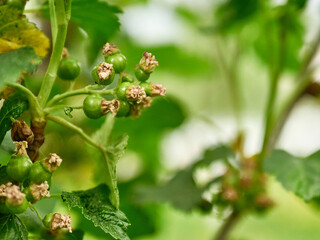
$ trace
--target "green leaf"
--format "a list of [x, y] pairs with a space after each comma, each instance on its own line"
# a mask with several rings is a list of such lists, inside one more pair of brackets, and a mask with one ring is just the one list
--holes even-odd
[[62, 192], [62, 198], [64, 202], [66, 202], [69, 208], [77, 207], [81, 209], [84, 217], [93, 222], [95, 226], [99, 227], [105, 232], [109, 234], [116, 239], [125, 240], [129, 239], [126, 232], [127, 228], [130, 224], [124, 213], [114, 207], [111, 203], [109, 199], [109, 195], [110, 191], [106, 184], [102, 184], [95, 188], [90, 190], [84, 191], [78, 191], [70, 193], [66, 192]]
[[28, 19], [23, 15], [19, 9], [5, 5], [0, 6], [0, 53], [8, 52], [27, 46], [33, 47], [35, 52], [38, 56], [45, 57], [48, 52], [50, 45], [49, 40], [43, 32], [36, 28], [36, 26], [32, 23], [28, 22]]
[[0, 239], [3, 240], [27, 240], [28, 238], [28, 232], [25, 226], [17, 216], [15, 215], [7, 214], [9, 215], [1, 215], [0, 213]]
[[41, 61], [39, 57], [35, 54], [34, 50], [30, 47], [25, 47], [17, 50], [0, 54], [0, 90], [4, 86], [6, 82], [10, 83], [11, 82], [16, 82], [20, 77], [23, 72], [29, 72], [34, 71], [36, 67]]
[[28, 102], [24, 99], [19, 96], [19, 95], [15, 94], [15, 95], [6, 100], [5, 101], [1, 109], [0, 110], [0, 144], [1, 144], [7, 131], [11, 129], [11, 118], [18, 118], [28, 107]]
[[320, 151], [314, 153], [304, 158], [295, 157], [288, 153], [282, 150], [274, 150], [271, 155], [264, 160], [264, 165], [265, 171], [269, 173], [274, 175], [281, 184], [288, 190], [293, 191], [293, 192], [307, 201], [320, 196]]
[[[197, 186], [193, 178], [193, 174], [196, 168], [200, 166], [207, 166], [213, 162], [217, 160], [225, 160], [229, 158], [233, 155], [230, 149], [224, 146], [223, 146], [208, 150], [207, 150], [203, 158], [189, 167], [185, 169], [180, 171], [168, 182], [162, 186], [141, 186], [137, 188], [135, 198], [136, 202], [141, 204], [152, 203], [150, 202], [156, 203], [169, 202], [175, 207], [182, 210], [186, 211], [190, 211], [194, 208], [200, 205], [202, 201], [202, 194], [213, 182], [209, 182], [207, 185], [200, 187]], [[220, 177], [213, 180], [215, 182], [220, 180]]]
[[114, 117], [109, 114], [106, 118], [105, 122], [97, 132], [93, 135], [93, 139], [107, 150], [102, 153], [95, 150], [94, 159], [97, 159], [98, 173], [96, 171], [96, 177], [103, 177], [103, 181], [108, 185], [111, 190], [110, 200], [115, 207], [119, 209], [119, 193], [117, 185], [116, 170], [116, 165], [118, 160], [122, 156], [127, 145], [128, 140], [128, 136], [124, 135], [114, 141], [111, 140], [112, 135], [111, 134], [113, 129], [114, 123]]

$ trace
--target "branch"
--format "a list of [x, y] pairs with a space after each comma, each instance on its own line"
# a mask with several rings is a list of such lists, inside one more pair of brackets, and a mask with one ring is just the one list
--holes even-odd
[[216, 240], [223, 240], [227, 239], [228, 236], [232, 229], [240, 218], [240, 212], [236, 211], [234, 211], [229, 217], [226, 221], [221, 227], [218, 233], [213, 239]]
[[74, 96], [79, 95], [97, 94], [112, 95], [114, 94], [114, 90], [106, 89], [99, 90], [95, 90], [92, 88], [102, 87], [98, 85], [92, 85], [81, 89], [76, 90], [63, 93], [55, 96], [47, 103], [47, 107], [49, 107], [63, 99]]

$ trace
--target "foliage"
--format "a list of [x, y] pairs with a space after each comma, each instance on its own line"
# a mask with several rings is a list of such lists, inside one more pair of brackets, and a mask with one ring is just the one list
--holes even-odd
[[95, 226], [98, 226], [116, 239], [129, 239], [126, 233], [126, 230], [129, 224], [129, 223], [124, 214], [120, 211], [114, 208], [108, 198], [110, 192], [109, 188], [105, 185], [100, 185], [93, 189], [85, 191], [79, 191], [70, 193], [64, 192], [62, 194], [62, 198], [67, 204], [69, 208], [77, 207], [82, 209], [82, 212], [85, 217], [94, 223]]
[[12, 214], [8, 214], [6, 215], [0, 215], [0, 235], [1, 239], [8, 239], [27, 240], [28, 238], [28, 232], [25, 226], [17, 216]]

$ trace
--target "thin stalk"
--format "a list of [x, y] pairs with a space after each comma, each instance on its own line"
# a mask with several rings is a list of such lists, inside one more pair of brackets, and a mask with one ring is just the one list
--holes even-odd
[[41, 117], [43, 116], [43, 112], [41, 107], [36, 96], [27, 88], [20, 84], [16, 83], [7, 83], [7, 86], [9, 86], [19, 91], [25, 95], [27, 97], [29, 104], [32, 116], [37, 116], [37, 117], [41, 116]]
[[230, 91], [231, 100], [233, 111], [235, 115], [238, 131], [239, 132], [241, 132], [242, 119], [241, 118], [242, 104], [242, 100], [240, 95], [239, 86], [236, 76], [236, 72], [238, 59], [239, 55], [239, 46], [237, 46], [232, 60], [231, 64], [228, 64], [225, 58], [223, 53], [221, 52], [221, 48], [218, 40], [217, 43], [217, 55], [226, 79], [228, 83], [229, 93]]
[[43, 219], [40, 215], [37, 209], [29, 202], [28, 205], [31, 210], [35, 212], [37, 216], [40, 220], [42, 222]]
[[57, 19], [56, 15], [55, 4], [54, 0], [49, 0], [49, 4], [50, 20], [51, 28], [52, 40], [53, 48], [54, 48], [56, 40], [58, 28], [57, 23]]
[[228, 236], [232, 229], [239, 220], [240, 218], [240, 212], [236, 211], [234, 211], [229, 217], [224, 224], [223, 224], [218, 233], [213, 239], [216, 240], [223, 240], [227, 239]]
[[[270, 68], [271, 70], [271, 82], [267, 104], [265, 115], [265, 120], [266, 118], [265, 124], [263, 142], [259, 160], [262, 161], [266, 153], [270, 150], [270, 146], [268, 146], [269, 140], [272, 133], [272, 126], [274, 118], [274, 111], [277, 94], [279, 80], [283, 70], [285, 62], [287, 36], [285, 19], [281, 26], [279, 33], [279, 41], [280, 45], [276, 61], [275, 62], [275, 69]], [[272, 61], [270, 61], [270, 65], [272, 65]]]
[[44, 107], [48, 99], [52, 89], [54, 82], [56, 78], [58, 66], [61, 59], [62, 51], [65, 43], [67, 31], [68, 23], [66, 16], [65, 9], [65, 0], [55, 0], [56, 6], [56, 16], [58, 27], [55, 44], [52, 52], [48, 68], [41, 86], [40, 91], [38, 97], [39, 102], [42, 107]]
[[52, 107], [45, 108], [44, 111], [45, 114], [49, 114], [50, 113], [58, 110], [62, 110], [62, 109], [71, 107], [73, 109], [81, 109], [84, 107], [82, 106], [77, 106], [61, 105], [56, 105]]
[[52, 121], [73, 131], [77, 133], [87, 142], [93, 146], [103, 151], [105, 151], [105, 148], [99, 144], [95, 142], [92, 138], [83, 131], [83, 129], [62, 118], [57, 116], [49, 116], [51, 115], [47, 116], [47, 119]]
[[114, 90], [113, 89], [109, 89], [95, 90], [91, 88], [101, 87], [98, 85], [91, 85], [93, 86], [88, 86], [84, 88], [72, 91], [67, 92], [57, 95], [50, 100], [47, 104], [47, 107], [49, 107], [63, 99], [74, 96], [78, 95], [95, 94], [113, 95], [114, 94]]
[[310, 65], [314, 57], [315, 56], [320, 45], [320, 29], [318, 34], [312, 46], [306, 55], [302, 63], [301, 68], [298, 74], [297, 73], [296, 81], [298, 85], [292, 93], [284, 105], [281, 109], [276, 121], [273, 121], [273, 125], [271, 127], [271, 132], [269, 141], [269, 149], [272, 149], [281, 133], [284, 126], [292, 110], [296, 104], [302, 97], [307, 87], [311, 81], [310, 75], [312, 74], [312, 70], [310, 69]]

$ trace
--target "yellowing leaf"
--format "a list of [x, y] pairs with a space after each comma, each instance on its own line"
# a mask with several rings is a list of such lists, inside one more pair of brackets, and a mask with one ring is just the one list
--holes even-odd
[[0, 7], [0, 54], [2, 53], [11, 51], [27, 46], [33, 47], [37, 55], [43, 57], [47, 55], [50, 45], [49, 40], [44, 33], [35, 26], [35, 24], [29, 22], [27, 18], [18, 9], [10, 7], [4, 5]]

